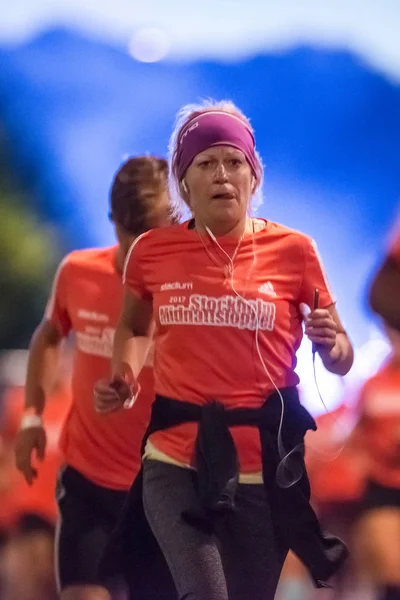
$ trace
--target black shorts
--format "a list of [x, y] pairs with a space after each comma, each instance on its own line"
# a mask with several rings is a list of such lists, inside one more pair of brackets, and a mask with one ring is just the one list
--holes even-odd
[[55, 549], [56, 575], [60, 589], [73, 585], [96, 585], [98, 581], [97, 576], [98, 566], [115, 525], [128, 491], [115, 490], [104, 488], [93, 483], [72, 467], [68, 466], [61, 470], [58, 480], [56, 495], [59, 508], [59, 518], [56, 535]]
[[372, 481], [368, 481], [361, 504], [361, 512], [364, 512], [380, 508], [394, 507], [400, 509], [400, 488], [395, 488], [384, 486]]

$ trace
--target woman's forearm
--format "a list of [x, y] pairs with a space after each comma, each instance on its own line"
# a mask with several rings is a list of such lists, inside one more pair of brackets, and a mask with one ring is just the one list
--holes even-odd
[[48, 321], [43, 321], [37, 328], [34, 333], [30, 344], [25, 389], [25, 409], [33, 409], [36, 413], [41, 415], [44, 411], [46, 402], [46, 396], [52, 391], [59, 364], [60, 353], [63, 339], [53, 324]]
[[117, 327], [114, 339], [112, 361], [112, 375], [128, 376], [132, 376], [136, 381], [144, 365], [150, 348], [152, 336], [135, 336], [129, 327], [122, 322], [120, 322]]
[[337, 333], [336, 343], [333, 349], [329, 351], [324, 350], [320, 350], [319, 354], [325, 367], [330, 372], [342, 376], [346, 375], [350, 370], [352, 366], [354, 358], [354, 354], [352, 345], [348, 337], [345, 333]]

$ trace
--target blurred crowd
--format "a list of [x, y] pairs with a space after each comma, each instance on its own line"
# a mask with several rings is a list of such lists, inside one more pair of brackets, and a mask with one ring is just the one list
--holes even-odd
[[[309, 433], [306, 442], [306, 455], [312, 487], [313, 501], [324, 526], [331, 532], [343, 538], [349, 546], [352, 557], [330, 590], [314, 590], [303, 567], [293, 555], [289, 555], [281, 578], [278, 600], [311, 600], [321, 598], [328, 600], [376, 599], [375, 588], [400, 576], [400, 417], [398, 398], [400, 390], [400, 333], [387, 328], [386, 332], [392, 352], [374, 375], [357, 390], [349, 390], [334, 411], [322, 414], [317, 420], [319, 431]], [[38, 478], [30, 487], [16, 469], [13, 446], [23, 409], [24, 391], [22, 378], [12, 376], [13, 370], [23, 372], [20, 353], [11, 353], [7, 361], [8, 382], [3, 381], [1, 399], [0, 477], [0, 596], [1, 600], [54, 600], [57, 596], [53, 565], [53, 548], [55, 543], [57, 514], [55, 494], [57, 476], [62, 460], [57, 441], [62, 424], [67, 415], [70, 399], [68, 367], [61, 370], [46, 410], [47, 447], [45, 459], [36, 458]], [[14, 359], [19, 365], [19, 369], [9, 369]], [[382, 493], [388, 497], [382, 503]]]
[[57, 476], [62, 463], [62, 458], [58, 443], [61, 430], [69, 409], [70, 395], [69, 365], [60, 370], [47, 406], [44, 419], [47, 435], [45, 459], [34, 457], [38, 475], [33, 486], [29, 486], [15, 465], [14, 445], [24, 408], [24, 397], [23, 376], [26, 359], [25, 353], [13, 352], [4, 358], [2, 371], [5, 375], [2, 388], [0, 420], [1, 426], [0, 449], [0, 598], [6, 600], [52, 600], [58, 597], [54, 573], [54, 545], [56, 533], [57, 509], [55, 495]]
[[395, 586], [400, 577], [400, 416], [398, 399], [400, 391], [400, 333], [385, 326], [385, 330], [390, 346], [390, 354], [374, 375], [367, 379], [359, 389], [348, 391], [336, 409], [317, 418], [318, 430], [308, 434], [306, 441], [307, 465], [311, 483], [313, 503], [325, 528], [346, 541], [350, 550], [350, 559], [330, 591], [313, 592], [303, 567], [293, 555], [289, 556], [282, 576], [279, 600], [303, 600], [322, 597], [337, 600], [375, 600], [379, 596], [379, 591], [390, 582]]

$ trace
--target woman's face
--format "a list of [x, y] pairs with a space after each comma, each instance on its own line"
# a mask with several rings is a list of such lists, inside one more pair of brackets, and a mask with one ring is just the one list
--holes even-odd
[[254, 189], [255, 181], [250, 167], [243, 153], [235, 148], [221, 145], [209, 148], [195, 156], [184, 177], [188, 202], [196, 220], [200, 221], [203, 226], [207, 225], [211, 228], [221, 226], [233, 227], [246, 218], [247, 211]]

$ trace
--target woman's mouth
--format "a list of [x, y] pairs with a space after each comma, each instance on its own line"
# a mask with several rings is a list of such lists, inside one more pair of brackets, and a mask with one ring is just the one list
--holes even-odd
[[212, 198], [212, 199], [219, 200], [231, 200], [235, 198], [234, 194], [227, 192], [223, 193], [218, 193], [213, 195]]

